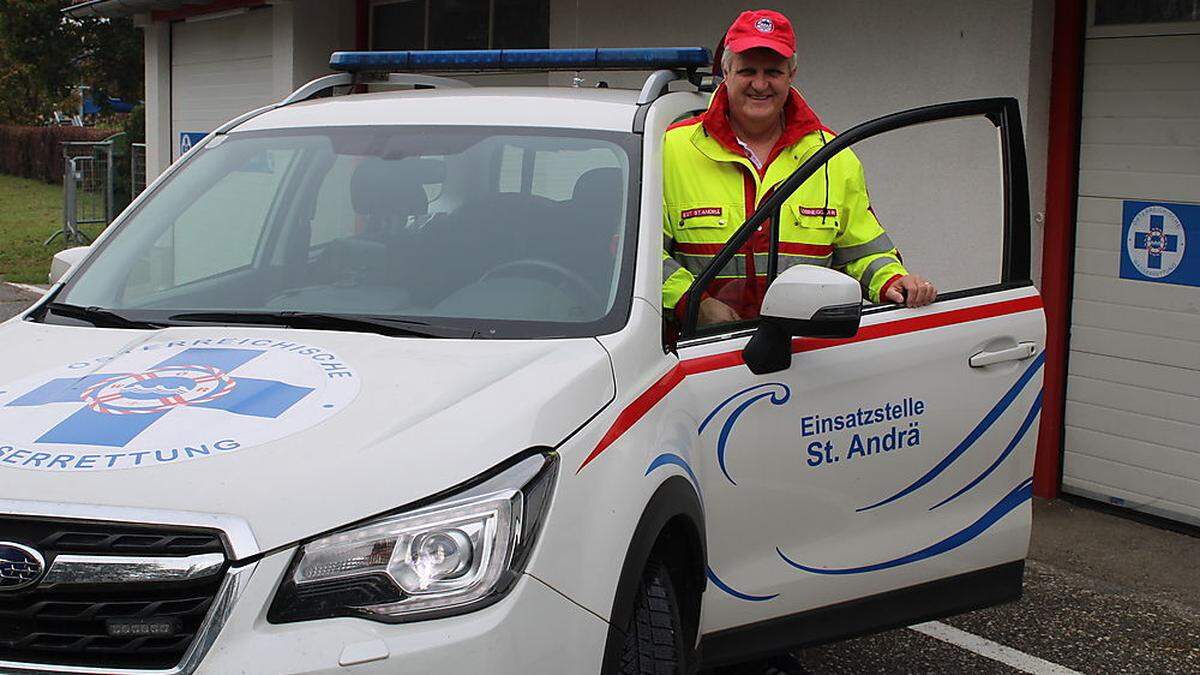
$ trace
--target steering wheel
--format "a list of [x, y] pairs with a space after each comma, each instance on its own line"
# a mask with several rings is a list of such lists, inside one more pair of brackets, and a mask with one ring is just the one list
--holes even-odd
[[555, 283], [553, 287], [566, 291], [565, 286], [571, 286], [576, 298], [592, 303], [596, 307], [604, 307], [608, 302], [582, 277], [577, 273], [559, 264], [546, 260], [527, 258], [505, 262], [484, 273], [478, 281], [482, 282], [493, 276], [503, 276], [503, 273], [516, 269], [528, 269], [543, 273], [548, 272], [558, 277], [559, 283]]

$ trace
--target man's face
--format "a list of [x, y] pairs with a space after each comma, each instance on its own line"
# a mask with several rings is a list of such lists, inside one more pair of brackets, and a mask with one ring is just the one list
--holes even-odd
[[736, 122], [748, 126], [758, 126], [777, 119], [787, 100], [792, 74], [788, 60], [772, 50], [765, 48], [756, 48], [733, 54], [730, 71], [725, 80], [728, 92], [731, 114]]

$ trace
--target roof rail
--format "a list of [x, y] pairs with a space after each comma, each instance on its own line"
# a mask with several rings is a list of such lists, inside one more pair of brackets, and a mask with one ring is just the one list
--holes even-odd
[[667, 92], [670, 83], [678, 80], [683, 79], [683, 75], [677, 71], [667, 70], [665, 69], [656, 71], [649, 76], [645, 81], [642, 87], [637, 100], [638, 105], [644, 105], [652, 102]]
[[365, 75], [343, 72], [317, 78], [300, 87], [278, 104], [284, 106], [313, 98], [327, 90], [342, 86], [349, 87], [361, 84], [392, 86], [409, 86], [427, 88], [470, 88], [470, 84], [462, 80], [414, 73], [389, 73], [379, 76]]

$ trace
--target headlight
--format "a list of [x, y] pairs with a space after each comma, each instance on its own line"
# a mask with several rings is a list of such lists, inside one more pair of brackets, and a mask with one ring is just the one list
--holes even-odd
[[305, 542], [298, 550], [268, 612], [268, 621], [279, 623], [343, 616], [354, 616], [388, 622], [412, 621], [473, 611], [501, 599], [521, 573], [548, 506], [557, 469], [557, 454], [530, 455], [460, 491], [426, 506], [375, 518], [369, 522]]

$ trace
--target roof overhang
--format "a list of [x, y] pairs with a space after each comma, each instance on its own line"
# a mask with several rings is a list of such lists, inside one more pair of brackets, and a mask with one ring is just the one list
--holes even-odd
[[225, 0], [86, 0], [70, 5], [62, 10], [64, 14], [76, 18], [99, 16], [100, 17], [118, 17], [149, 13], [171, 13], [175, 12], [192, 13], [200, 13], [227, 8], [231, 5], [245, 5], [260, 4], [262, 2], [242, 3]]

